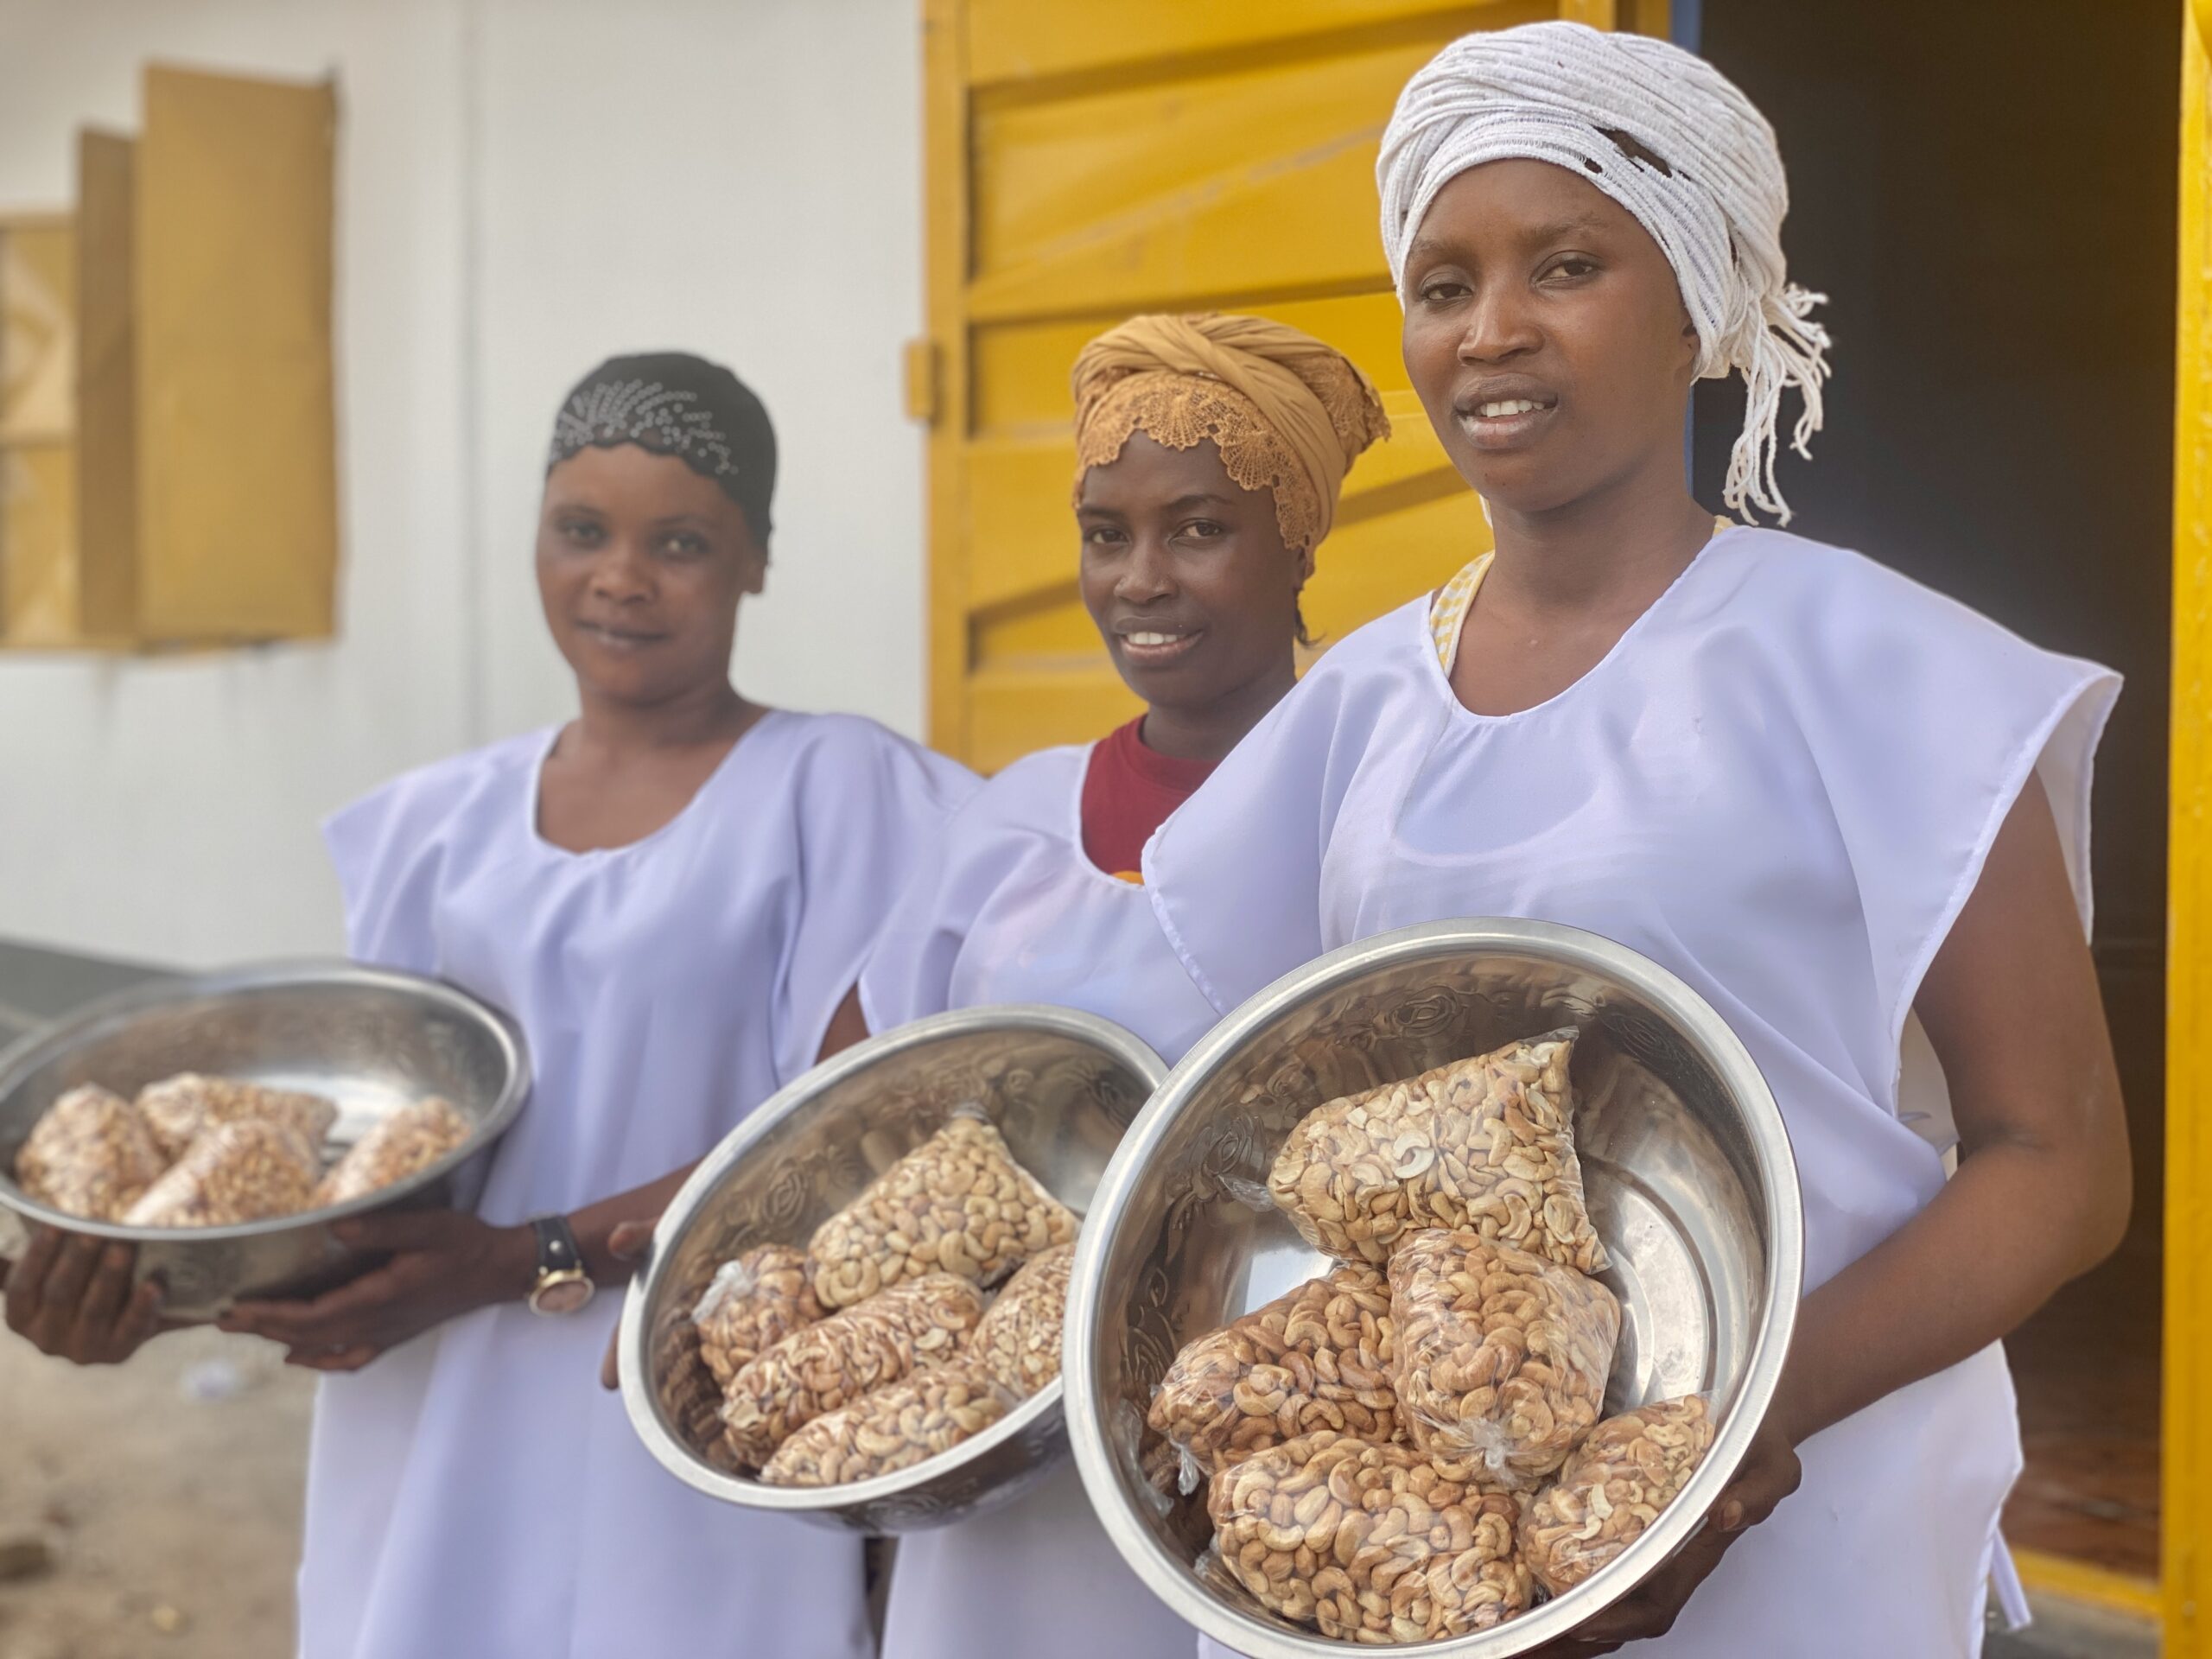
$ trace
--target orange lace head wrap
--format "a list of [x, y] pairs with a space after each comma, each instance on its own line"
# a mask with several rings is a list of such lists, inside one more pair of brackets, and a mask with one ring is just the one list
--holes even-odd
[[1259, 317], [1208, 315], [1136, 316], [1093, 340], [1078, 353], [1073, 371], [1079, 496], [1084, 472], [1116, 461], [1133, 431], [1141, 430], [1167, 448], [1187, 449], [1205, 440], [1216, 443], [1229, 476], [1243, 489], [1270, 491], [1282, 540], [1311, 572], [1313, 550], [1330, 531], [1343, 479], [1357, 456], [1390, 429], [1377, 394], [1364, 375], [1344, 354], [1294, 328]]

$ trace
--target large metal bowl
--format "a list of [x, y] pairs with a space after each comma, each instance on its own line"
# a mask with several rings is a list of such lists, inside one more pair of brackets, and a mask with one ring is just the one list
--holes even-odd
[[1099, 1017], [1053, 1006], [1006, 1005], [953, 1012], [918, 1020], [855, 1046], [804, 1075], [756, 1110], [693, 1173], [657, 1227], [651, 1268], [631, 1285], [619, 1340], [623, 1395], [632, 1425], [660, 1463], [696, 1489], [734, 1504], [875, 1535], [915, 1531], [950, 1523], [1009, 1502], [1046, 1476], [1067, 1448], [1057, 1379], [981, 1434], [914, 1468], [866, 1482], [814, 1489], [769, 1486], [732, 1469], [684, 1432], [687, 1392], [700, 1386], [696, 1358], [681, 1342], [691, 1313], [719, 1264], [754, 1245], [776, 1242], [805, 1249], [815, 1230], [891, 1165], [940, 1128], [956, 1108], [972, 1103], [988, 1112], [1019, 1162], [1071, 1210], [1083, 1214], [1126, 1128], [1166, 1072], [1158, 1057], [1133, 1034]]
[[1141, 1471], [1140, 1430], [1151, 1396], [1177, 1351], [1325, 1268], [1283, 1215], [1255, 1201], [1285, 1135], [1312, 1109], [1332, 1098], [1567, 1025], [1580, 1029], [1573, 1062], [1578, 1143], [1592, 1219], [1615, 1263], [1602, 1277], [1619, 1297], [1624, 1320], [1606, 1402], [1608, 1414], [1690, 1391], [1707, 1392], [1719, 1419], [1716, 1443], [1679, 1501], [1618, 1560], [1569, 1593], [1496, 1630], [1446, 1642], [1360, 1650], [1448, 1659], [1504, 1659], [1556, 1637], [1620, 1597], [1685, 1542], [1740, 1461], [1769, 1404], [1789, 1344], [1802, 1279], [1802, 1222], [1794, 1162], [1781, 1117], [1750, 1055], [1711, 1008], [1681, 981], [1624, 947], [1580, 931], [1533, 922], [1482, 920], [1427, 925], [1345, 947], [1274, 983], [1236, 1011], [1185, 1056], [1127, 1136], [1096, 1195], [1078, 1250], [1066, 1328], [1065, 1369], [1071, 1439], [1093, 1506], [1133, 1570], [1180, 1617], [1252, 1659], [1322, 1659], [1347, 1649], [1200, 1577], [1192, 1564], [1209, 1535], [1201, 1492], [1171, 1504], [1155, 1497]]
[[[155, 982], [102, 1000], [25, 1038], [0, 1056], [0, 1205], [32, 1223], [138, 1244], [136, 1274], [162, 1279], [166, 1316], [188, 1321], [210, 1319], [234, 1300], [261, 1295], [309, 1294], [349, 1277], [362, 1263], [329, 1234], [329, 1223], [366, 1211], [437, 1203], [474, 1173], [469, 1166], [512, 1122], [530, 1085], [527, 1054], [518, 1030], [503, 1015], [444, 982], [348, 963], [296, 963]], [[408, 1179], [346, 1204], [258, 1223], [197, 1229], [151, 1229], [93, 1221], [58, 1212], [32, 1198], [10, 1179], [16, 1152], [41, 1114], [64, 1091], [87, 1082], [130, 1096], [145, 1084], [187, 1071], [321, 1094], [340, 1109], [331, 1141], [342, 1150], [392, 1109], [430, 1094], [445, 1096], [473, 1123], [473, 1134], [461, 1148]]]

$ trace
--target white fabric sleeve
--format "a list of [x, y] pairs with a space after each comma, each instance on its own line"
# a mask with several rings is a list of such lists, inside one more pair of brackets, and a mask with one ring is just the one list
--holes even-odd
[[[2046, 791], [2085, 934], [2091, 926], [2090, 810], [2094, 753], [2120, 688], [2120, 677], [2100, 665], [2035, 648], [1977, 613], [1885, 570], [1853, 586], [1849, 603], [1821, 603], [1819, 586], [1808, 584], [1796, 636], [1807, 642], [1792, 699], [1859, 884], [1877, 991], [1894, 1054], [1905, 1052], [1908, 1022], [1925, 975], [1979, 881], [1997, 834], [2031, 779]], [[1923, 1041], [1910, 1046], [1922, 1072], [1933, 1057]], [[1899, 1101], [1909, 1116], [1932, 1103]]]
[[974, 879], [973, 861], [960, 832], [968, 819], [964, 813], [950, 822], [940, 844], [944, 856], [918, 867], [887, 916], [858, 978], [861, 1004], [870, 1034], [879, 1033], [918, 1019], [945, 1011], [950, 1005], [951, 977], [990, 885]]
[[776, 1071], [779, 1086], [812, 1068], [834, 1013], [855, 984], [892, 906], [915, 874], [936, 861], [945, 821], [980, 782], [966, 767], [858, 718], [836, 717], [834, 729], [812, 746], [795, 780], [799, 904], [775, 991]]
[[467, 778], [450, 763], [401, 778], [329, 817], [322, 826], [325, 845], [342, 893], [348, 953], [355, 961], [429, 976], [437, 972], [434, 906], [444, 849], [442, 830], [467, 789]]
[[1404, 696], [1419, 660], [1408, 652], [1427, 648], [1425, 597], [1352, 633], [1333, 648], [1250, 733], [1154, 836], [1144, 852], [1144, 880], [1160, 925], [1192, 978], [1217, 1013], [1226, 1014], [1267, 984], [1324, 952], [1321, 871], [1346, 795], [1370, 758], [1375, 736], [1388, 718], [1414, 718], [1421, 700]]

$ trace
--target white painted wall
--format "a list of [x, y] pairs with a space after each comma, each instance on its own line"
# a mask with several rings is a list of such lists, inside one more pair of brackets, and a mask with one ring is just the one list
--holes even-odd
[[88, 121], [136, 127], [138, 68], [149, 57], [234, 72], [339, 75], [340, 435], [346, 529], [340, 639], [168, 661], [0, 654], [0, 936], [192, 966], [339, 946], [338, 899], [315, 831], [320, 816], [401, 769], [569, 713], [574, 692], [539, 621], [530, 560], [544, 442], [561, 393], [599, 358], [625, 349], [689, 348], [730, 364], [766, 399], [783, 448], [769, 592], [741, 620], [737, 678], [748, 695], [791, 707], [856, 709], [918, 734], [923, 689], [922, 435], [901, 416], [899, 352], [921, 317], [918, 34], [909, 0], [7, 0], [0, 7], [0, 208], [56, 207], [71, 198], [74, 129]]

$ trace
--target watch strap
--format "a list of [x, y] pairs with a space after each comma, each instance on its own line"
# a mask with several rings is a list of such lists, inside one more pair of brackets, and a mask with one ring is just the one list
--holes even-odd
[[532, 1218], [531, 1224], [537, 1236], [538, 1282], [542, 1283], [554, 1277], [583, 1271], [584, 1266], [580, 1247], [567, 1217], [553, 1215]]

